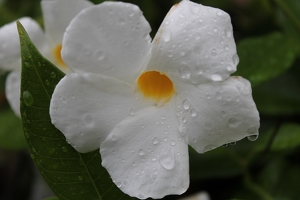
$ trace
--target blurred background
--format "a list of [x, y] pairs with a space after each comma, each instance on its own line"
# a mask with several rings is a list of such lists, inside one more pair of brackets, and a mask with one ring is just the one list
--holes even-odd
[[[268, 199], [289, 200], [299, 199], [300, 171], [300, 37], [300, 0], [195, 0], [193, 1], [208, 6], [217, 7], [229, 13], [232, 19], [234, 34], [240, 59], [237, 72], [233, 75], [239, 75], [248, 79], [252, 83], [253, 97], [259, 110], [261, 119], [260, 135], [257, 140], [251, 141], [246, 138], [235, 144], [231, 144], [200, 155], [190, 148], [190, 166], [191, 184], [189, 190], [182, 196], [169, 196], [164, 199], [178, 199], [202, 191], [207, 192], [212, 200], [227, 199]], [[14, 115], [7, 102], [5, 95], [5, 80], [8, 73], [0, 70], [0, 200], [39, 200], [53, 195], [41, 178], [36, 170], [28, 152], [21, 125], [21, 120]], [[24, 16], [30, 16], [35, 19], [43, 26], [43, 21], [39, 0], [0, 0], [0, 26]], [[129, 2], [139, 6], [152, 27], [151, 37], [153, 37], [164, 17], [172, 5], [179, 2], [175, 0], [162, 1], [144, 0], [129, 0]], [[93, 0], [94, 3], [101, 3], [101, 0]]]

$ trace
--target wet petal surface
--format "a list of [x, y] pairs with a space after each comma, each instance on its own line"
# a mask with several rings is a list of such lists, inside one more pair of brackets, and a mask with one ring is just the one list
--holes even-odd
[[50, 106], [50, 113], [52, 122], [58, 129], [62, 131], [72, 146], [78, 151], [83, 153], [98, 149], [101, 142], [104, 141], [107, 136], [110, 132], [118, 123], [138, 110], [142, 107], [146, 106], [147, 102], [143, 101], [141, 102], [138, 96], [136, 96], [133, 88], [123, 82], [107, 77], [91, 74], [78, 75], [73, 73], [65, 76], [58, 84], [53, 94]]
[[100, 151], [102, 158], [102, 165], [107, 169], [116, 185], [124, 192], [132, 196], [144, 199], [149, 197], [156, 198], [161, 198], [169, 194], [181, 194], [186, 191], [189, 184], [189, 177], [188, 146], [185, 141], [180, 135], [178, 129], [178, 125], [173, 107], [168, 105], [160, 108], [154, 107], [147, 108], [136, 113], [136, 115], [129, 117], [116, 126], [109, 135], [105, 141], [101, 144]]
[[144, 67], [149, 55], [151, 46], [149, 33], [151, 29], [148, 23], [137, 6], [131, 4], [119, 2], [105, 2], [83, 11], [72, 21], [65, 34], [63, 43], [62, 56], [66, 64], [74, 71], [78, 73], [82, 73], [87, 72], [107, 75], [118, 78], [124, 81], [132, 83], [137, 79], [141, 71]]
[[165, 18], [153, 41], [152, 55], [147, 70], [157, 70], [166, 73], [171, 77], [186, 82], [196, 84], [214, 81], [221, 81], [229, 77], [236, 69], [238, 62], [238, 57], [236, 53], [236, 47], [233, 34], [230, 16], [222, 10], [198, 4], [188, 1], [182, 1], [171, 9]]
[[245, 137], [252, 135], [258, 135], [259, 121], [259, 115], [256, 107], [251, 95], [251, 89], [249, 81], [240, 77], [231, 77], [223, 82], [218, 82], [211, 84], [202, 85], [197, 87], [189, 84], [180, 88], [181, 93], [178, 97], [177, 102], [178, 115], [180, 123], [180, 128], [182, 136], [186, 138], [188, 144], [192, 146], [197, 152], [202, 153], [213, 149], [222, 145], [240, 140]]

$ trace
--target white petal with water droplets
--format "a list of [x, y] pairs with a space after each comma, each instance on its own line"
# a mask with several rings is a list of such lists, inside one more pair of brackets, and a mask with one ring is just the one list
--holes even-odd
[[20, 70], [15, 70], [9, 74], [6, 79], [5, 89], [6, 97], [12, 109], [17, 116], [20, 116], [20, 77], [21, 75]]
[[198, 4], [188, 1], [182, 1], [171, 9], [160, 27], [153, 41], [152, 55], [147, 70], [154, 69], [166, 73], [172, 78], [191, 83], [196, 84], [214, 81], [222, 81], [229, 77], [236, 69], [238, 62], [238, 57], [236, 53], [236, 47], [232, 32], [232, 28], [230, 16], [222, 10]]
[[[259, 115], [251, 94], [251, 87], [249, 81], [240, 77], [231, 77], [222, 82], [217, 82], [196, 86], [189, 84], [181, 85], [177, 88], [179, 94], [177, 99], [178, 107], [177, 113], [180, 120], [180, 128], [182, 136], [186, 138], [187, 142], [199, 153], [203, 153], [210, 150], [225, 144], [237, 141], [250, 135], [258, 135], [259, 123]], [[184, 102], [190, 101], [190, 108], [185, 110], [184, 106]], [[189, 91], [189, 94], [185, 94], [180, 91]]]
[[98, 149], [100, 144], [117, 124], [128, 116], [132, 115], [132, 110], [138, 110], [148, 102], [141, 101], [135, 93], [134, 89], [125, 83], [112, 78], [91, 74], [84, 74], [80, 75], [73, 73], [64, 77], [55, 88], [50, 105], [50, 114], [52, 122], [66, 137], [67, 139], [77, 151], [83, 153]]
[[43, 14], [45, 28], [45, 32], [50, 43], [52, 48], [59, 44], [63, 43], [62, 42], [63, 35], [66, 29], [70, 22], [80, 11], [93, 5], [91, 2], [84, 0], [42, 0], [41, 3]]
[[164, 107], [151, 107], [137, 112], [135, 116], [129, 117], [120, 123], [114, 128], [105, 141], [101, 144], [100, 149], [102, 160], [102, 165], [107, 169], [116, 185], [124, 192], [131, 196], [143, 199], [150, 197], [155, 199], [163, 197], [170, 194], [182, 194], [188, 188], [189, 182], [189, 175], [188, 146], [183, 138], [181, 138], [177, 128], [178, 124], [173, 106], [166, 106]]
[[[19, 70], [21, 66], [20, 43], [16, 22], [15, 21], [7, 24], [0, 28], [0, 68], [6, 70], [15, 70], [15, 69]], [[22, 24], [29, 35], [33, 42], [37, 47], [41, 53], [45, 53], [46, 44], [44, 34], [42, 30], [38, 24], [32, 19], [28, 17], [24, 17], [18, 20]]]
[[66, 31], [63, 42], [62, 56], [67, 65], [74, 71], [78, 73], [88, 72], [93, 73], [102, 74], [118, 78], [124, 81], [132, 83], [138, 78], [149, 56], [151, 46], [150, 41], [151, 39], [149, 35], [151, 28], [138, 7], [132, 4], [120, 2], [105, 2], [87, 9], [86, 9], [76, 16]]

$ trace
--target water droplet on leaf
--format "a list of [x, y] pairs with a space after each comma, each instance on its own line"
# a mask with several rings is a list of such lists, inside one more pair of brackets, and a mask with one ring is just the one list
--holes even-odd
[[30, 106], [33, 104], [34, 100], [33, 96], [31, 95], [29, 91], [24, 91], [23, 94], [23, 98], [25, 105]]

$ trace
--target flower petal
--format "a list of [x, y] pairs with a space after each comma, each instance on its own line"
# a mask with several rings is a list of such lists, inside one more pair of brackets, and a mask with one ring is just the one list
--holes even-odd
[[[180, 120], [180, 129], [185, 136], [187, 141], [197, 152], [202, 153], [223, 145], [240, 140], [245, 137], [252, 135], [258, 135], [259, 121], [259, 114], [251, 95], [251, 87], [249, 81], [240, 77], [231, 77], [223, 82], [216, 82], [196, 87], [192, 85], [188, 84], [179, 88], [179, 93], [184, 95], [178, 95], [178, 104], [179, 108], [178, 113]], [[189, 91], [187, 96], [185, 91]]]
[[45, 29], [45, 32], [49, 40], [51, 45], [51, 49], [59, 44], [63, 43], [62, 42], [63, 35], [66, 29], [70, 22], [80, 11], [93, 5], [91, 2], [84, 0], [50, 0], [52, 1], [46, 0], [42, 0], [41, 5], [43, 13]]
[[187, 0], [184, 0], [173, 6], [165, 18], [153, 41], [152, 57], [148, 66], [148, 70], [155, 69], [167, 73], [171, 76], [183, 81], [195, 84], [203, 83], [213, 81], [218, 81], [225, 80], [229, 75], [235, 71], [238, 63], [238, 57], [236, 53], [236, 47], [232, 32], [232, 28], [230, 16], [222, 10], [194, 3]]
[[[19, 37], [17, 29], [16, 23], [15, 21], [1, 27], [0, 32], [0, 68], [7, 70], [12, 70], [17, 69], [19, 70], [21, 66], [20, 43]], [[33, 42], [43, 54], [45, 50], [45, 38], [42, 30], [38, 24], [32, 19], [28, 17], [24, 17], [19, 20], [24, 27], [28, 33]]]
[[134, 112], [132, 110], [137, 110], [144, 106], [135, 93], [135, 91], [127, 84], [111, 78], [92, 74], [84, 74], [80, 75], [73, 73], [64, 77], [55, 88], [50, 105], [50, 114], [52, 122], [66, 137], [67, 139], [77, 151], [83, 153], [98, 149], [101, 142], [104, 141], [107, 136], [114, 127], [122, 120]]
[[17, 116], [20, 116], [20, 78], [21, 74], [20, 70], [14, 70], [7, 76], [6, 81], [5, 87], [6, 97], [12, 109]]
[[116, 77], [124, 81], [131, 82], [135, 81], [143, 68], [145, 68], [145, 63], [151, 47], [149, 33], [151, 29], [148, 23], [137, 6], [128, 3], [118, 2], [106, 2], [94, 6], [85, 10], [75, 17], [66, 31], [63, 41], [62, 57], [68, 66], [74, 71], [79, 73], [84, 72], [96, 73]]
[[163, 197], [170, 194], [182, 194], [188, 188], [189, 182], [189, 175], [188, 146], [185, 141], [180, 135], [178, 129], [178, 124], [173, 106], [151, 107], [140, 111], [133, 116], [129, 117], [120, 123], [114, 128], [105, 141], [101, 144], [100, 149], [102, 160], [102, 165], [107, 169], [116, 185], [124, 192], [131, 196], [143, 199], [150, 197], [155, 199]]

